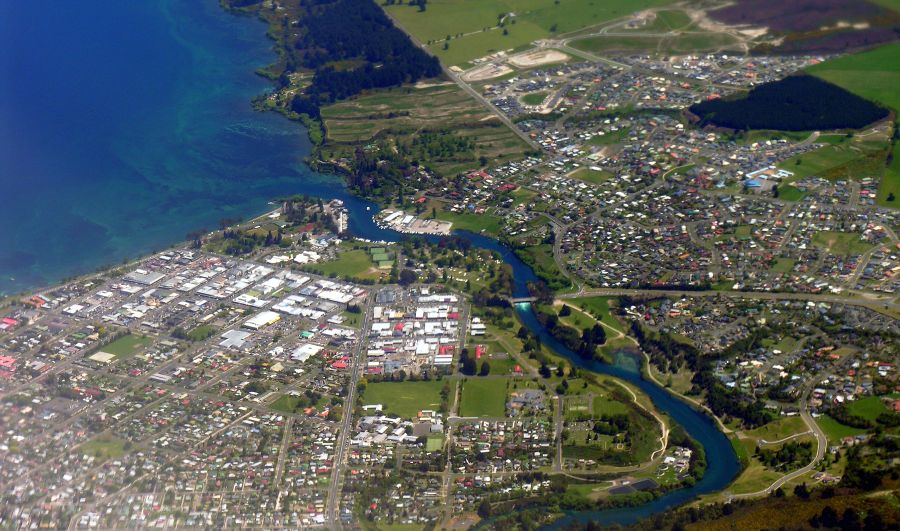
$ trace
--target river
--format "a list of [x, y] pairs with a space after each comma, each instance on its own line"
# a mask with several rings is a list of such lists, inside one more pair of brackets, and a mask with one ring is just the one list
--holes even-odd
[[[701, 495], [723, 490], [734, 479], [740, 470], [740, 464], [729, 440], [718, 428], [714, 420], [656, 384], [643, 378], [633, 362], [614, 365], [585, 360], [553, 338], [538, 321], [530, 303], [519, 303], [515, 309], [519, 318], [525, 326], [539, 337], [542, 343], [566, 358], [575, 366], [622, 379], [636, 386], [650, 398], [658, 410], [668, 415], [706, 450], [707, 468], [703, 478], [690, 487], [672, 491], [646, 504], [627, 508], [569, 513], [551, 527], [558, 528], [573, 523], [593, 521], [602, 524], [629, 524], [641, 519], [684, 504]], [[465, 231], [454, 231], [453, 235], [469, 240], [475, 247], [497, 251], [512, 268], [514, 282], [513, 297], [529, 296], [527, 283], [537, 278], [532, 269], [518, 258], [509, 248], [490, 238]], [[351, 231], [367, 239], [395, 241], [404, 236], [395, 231], [378, 228], [370, 218], [377, 210], [377, 206], [357, 199], [350, 206], [351, 210], [369, 207], [364, 216], [351, 215]], [[430, 241], [437, 241], [439, 237], [427, 236]]]

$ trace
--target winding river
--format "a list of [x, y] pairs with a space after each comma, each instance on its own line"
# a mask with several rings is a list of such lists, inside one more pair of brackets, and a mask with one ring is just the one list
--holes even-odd
[[[712, 419], [651, 381], [645, 380], [632, 364], [608, 364], [585, 360], [553, 338], [538, 321], [529, 303], [519, 303], [515, 309], [522, 323], [540, 338], [542, 343], [566, 358], [575, 366], [622, 379], [641, 389], [653, 402], [657, 409], [667, 414], [705, 448], [707, 469], [703, 478], [690, 487], [672, 491], [648, 503], [633, 507], [595, 511], [571, 512], [551, 527], [558, 528], [574, 523], [593, 521], [602, 524], [627, 524], [689, 502], [698, 496], [722, 490], [735, 478], [740, 469], [740, 464], [728, 438], [719, 430]], [[375, 205], [345, 193], [341, 195], [350, 213], [350, 229], [356, 236], [372, 240], [397, 241], [405, 236], [395, 231], [378, 227], [371, 218], [379, 208]], [[528, 297], [527, 283], [537, 279], [536, 274], [507, 247], [494, 239], [466, 231], [455, 231], [454, 235], [467, 240], [475, 247], [492, 250], [500, 254], [504, 261], [512, 266], [514, 283], [513, 297]], [[428, 236], [429, 241], [437, 241], [440, 237]]]

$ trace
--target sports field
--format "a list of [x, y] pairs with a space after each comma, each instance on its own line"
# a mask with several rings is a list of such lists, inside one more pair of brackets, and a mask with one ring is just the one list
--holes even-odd
[[459, 415], [465, 417], [504, 417], [507, 392], [507, 378], [470, 378], [464, 383], [463, 387]]
[[425, 11], [406, 4], [385, 6], [386, 11], [408, 32], [425, 45], [447, 65], [461, 65], [494, 52], [520, 48], [536, 40], [571, 32], [613, 20], [647, 8], [670, 4], [672, 0], [565, 0], [557, 2], [553, 0], [430, 0]]
[[440, 393], [443, 386], [443, 381], [431, 381], [380, 382], [368, 384], [362, 398], [362, 403], [366, 405], [371, 404], [382, 404], [385, 413], [398, 415], [406, 419], [416, 418], [418, 412], [422, 410], [435, 410], [439, 409], [441, 401]]
[[122, 357], [127, 357], [135, 354], [146, 346], [152, 342], [152, 338], [143, 336], [137, 336], [128, 334], [101, 348], [100, 350], [116, 356], [117, 358]]

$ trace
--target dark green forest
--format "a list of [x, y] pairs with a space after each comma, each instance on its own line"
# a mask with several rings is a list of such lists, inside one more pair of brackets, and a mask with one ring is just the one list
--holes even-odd
[[888, 116], [888, 110], [832, 84], [815, 77], [806, 75], [797, 75], [756, 87], [745, 95], [701, 102], [690, 107], [690, 112], [698, 116], [701, 126], [710, 125], [740, 130], [753, 129], [765, 129], [791, 131], [846, 129], [858, 129]]

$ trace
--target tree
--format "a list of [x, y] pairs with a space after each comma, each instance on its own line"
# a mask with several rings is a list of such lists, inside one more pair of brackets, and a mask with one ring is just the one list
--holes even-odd
[[775, 198], [779, 198], [780, 192], [778, 187], [777, 184], [774, 184], [772, 190], [772, 197]]
[[490, 367], [489, 363], [486, 361], [482, 363], [479, 373], [480, 376], [488, 376], [490, 373], [491, 368]]
[[794, 489], [794, 495], [800, 498], [804, 499], [808, 499], [810, 495], [809, 490], [805, 483], [798, 484]]
[[400, 271], [398, 280], [400, 284], [404, 286], [408, 286], [414, 283], [418, 280], [418, 276], [416, 272], [410, 269], [404, 269]]
[[548, 378], [552, 375], [551, 371], [549, 367], [546, 363], [542, 363], [539, 370], [540, 375], [544, 378]]
[[889, 202], [893, 202], [895, 200], [895, 196], [893, 192], [890, 192], [887, 197], [887, 201]]
[[479, 505], [477, 511], [478, 516], [483, 519], [489, 518], [491, 514], [491, 504], [487, 499], [483, 499]]
[[503, 34], [505, 36], [509, 35], [508, 29], [504, 27], [502, 35]]
[[571, 315], [572, 312], [570, 307], [568, 305], [564, 304], [563, 305], [559, 312], [559, 316], [561, 317], [565, 317]]

